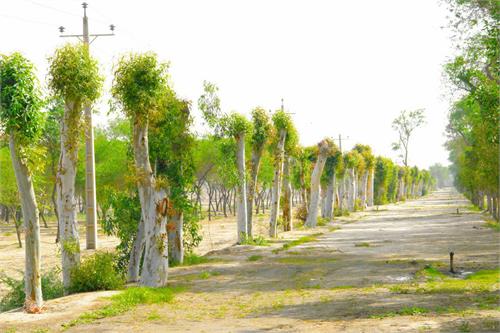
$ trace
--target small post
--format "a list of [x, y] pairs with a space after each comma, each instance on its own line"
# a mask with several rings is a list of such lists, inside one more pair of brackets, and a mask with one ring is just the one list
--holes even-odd
[[454, 252], [453, 251], [449, 253], [450, 259], [450, 272], [454, 274], [455, 273], [453, 265]]
[[459, 212], [459, 208], [456, 209], [456, 213], [458, 216]]

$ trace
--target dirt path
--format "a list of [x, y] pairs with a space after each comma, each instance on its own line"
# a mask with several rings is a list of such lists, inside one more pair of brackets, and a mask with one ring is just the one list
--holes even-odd
[[[441, 190], [421, 199], [400, 204], [383, 206], [379, 210], [358, 213], [329, 225], [312, 230], [300, 230], [284, 234], [280, 240], [267, 247], [235, 246], [210, 253], [216, 262], [194, 266], [171, 269], [170, 280], [172, 285], [188, 285], [187, 290], [177, 295], [174, 302], [166, 305], [142, 305], [122, 315], [71, 328], [69, 332], [327, 332], [360, 332], [495, 331], [499, 329], [498, 284], [491, 290], [449, 290], [435, 289], [431, 291], [401, 292], [397, 287], [414, 285], [415, 274], [429, 264], [446, 273], [450, 250], [455, 252], [456, 269], [463, 272], [473, 272], [483, 269], [497, 269], [499, 260], [498, 234], [486, 226], [480, 214], [468, 209], [469, 202], [452, 190]], [[61, 323], [76, 318], [80, 312], [92, 306], [76, 307], [68, 300], [66, 313], [47, 313], [34, 320], [32, 315], [26, 322], [26, 315], [19, 313], [0, 315], [0, 327], [16, 327], [20, 332], [39, 327], [58, 332]], [[315, 233], [317, 240], [284, 250], [281, 246], [288, 240]]]

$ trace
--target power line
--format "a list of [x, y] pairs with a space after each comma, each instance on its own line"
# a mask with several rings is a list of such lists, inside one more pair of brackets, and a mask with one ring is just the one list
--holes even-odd
[[0, 16], [7, 18], [25, 22], [30, 23], [40, 24], [49, 26], [54, 27], [55, 25], [55, 24], [47, 22], [40, 21], [28, 19], [26, 18], [15, 16], [7, 14], [0, 14]]
[[79, 17], [80, 17], [80, 15], [75, 13], [63, 10], [49, 5], [43, 4], [33, 0], [24, 0], [40, 7], [48, 9], [61, 13], [68, 15]]

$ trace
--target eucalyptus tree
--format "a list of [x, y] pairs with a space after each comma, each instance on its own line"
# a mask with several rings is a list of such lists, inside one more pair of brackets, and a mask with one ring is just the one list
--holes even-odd
[[253, 209], [253, 203], [255, 199], [255, 194], [262, 155], [264, 151], [265, 146], [268, 141], [271, 134], [271, 123], [268, 114], [264, 109], [257, 107], [252, 112], [253, 131], [251, 139], [252, 152], [251, 159], [251, 169], [248, 187], [247, 206], [247, 234], [249, 237], [253, 237], [252, 223]]
[[354, 148], [361, 156], [362, 161], [361, 165], [358, 165], [358, 169], [360, 182], [359, 183], [360, 203], [362, 208], [373, 205], [373, 185], [372, 183], [373, 179], [374, 161], [374, 157], [370, 146], [366, 145], [357, 144]]
[[151, 140], [149, 141], [152, 159], [155, 163], [155, 173], [160, 182], [164, 181], [169, 197], [169, 206], [168, 217], [169, 221], [167, 226], [170, 262], [182, 265], [184, 257], [184, 238], [183, 233], [185, 218], [188, 217], [188, 223], [196, 223], [193, 212], [195, 208], [188, 197], [194, 182], [194, 168], [193, 155], [194, 137], [191, 131], [192, 117], [190, 113], [190, 103], [178, 98], [173, 91], [169, 91], [151, 125]]
[[236, 199], [237, 207], [237, 231], [238, 243], [241, 243], [247, 236], [247, 197], [245, 157], [245, 145], [246, 137], [252, 130], [252, 125], [244, 116], [235, 112], [228, 114], [222, 112], [220, 106], [220, 100], [217, 95], [218, 87], [208, 82], [204, 82], [204, 94], [201, 95], [198, 101], [199, 107], [203, 114], [204, 118], [208, 124], [214, 131], [216, 136], [225, 137], [230, 137], [234, 139], [236, 143], [236, 162], [238, 173], [238, 179]]
[[357, 173], [356, 171], [360, 164], [362, 157], [356, 150], [352, 150], [344, 155], [345, 168], [347, 172], [346, 179], [347, 205], [347, 209], [350, 211], [354, 211], [356, 207], [357, 188], [358, 184], [357, 179]]
[[318, 210], [320, 191], [320, 182], [322, 173], [327, 159], [333, 152], [335, 147], [333, 141], [330, 139], [324, 139], [318, 143], [318, 148], [317, 159], [311, 177], [311, 181], [310, 202], [306, 221], [305, 225], [309, 227], [315, 227], [317, 223]]
[[83, 117], [82, 113], [83, 105], [91, 105], [99, 97], [103, 79], [99, 74], [97, 61], [91, 57], [85, 45], [72, 45], [68, 44], [56, 50], [54, 56], [50, 58], [49, 79], [49, 85], [55, 97], [64, 100], [64, 112], [62, 116], [60, 132], [61, 155], [59, 161], [57, 176], [57, 205], [62, 261], [63, 281], [66, 291], [70, 284], [70, 270], [80, 263], [80, 248], [78, 231], [77, 227], [75, 193], [75, 182], [78, 154], [79, 139], [81, 134]]
[[113, 96], [125, 114], [129, 118], [132, 125], [132, 141], [136, 174], [136, 179], [141, 207], [142, 224], [144, 222], [145, 242], [144, 257], [140, 281], [140, 285], [155, 287], [165, 286], [168, 278], [168, 237], [166, 228], [167, 222], [168, 202], [165, 191], [160, 188], [152, 169], [150, 159], [148, 137], [149, 123], [158, 113], [163, 99], [168, 89], [168, 83], [167, 64], [158, 61], [156, 54], [152, 53], [145, 53], [141, 54], [131, 54], [120, 59], [116, 67], [112, 91]]
[[333, 154], [327, 158], [325, 165], [325, 172], [327, 179], [327, 187], [326, 192], [325, 205], [323, 217], [333, 221], [334, 215], [335, 192], [336, 188], [337, 172], [339, 168], [339, 163], [342, 158], [341, 152], [335, 147]]
[[277, 227], [279, 209], [279, 205], [282, 182], [282, 176], [286, 139], [288, 132], [292, 125], [292, 121], [289, 115], [282, 109], [274, 114], [272, 118], [274, 131], [273, 145], [274, 155], [274, 171], [273, 184], [271, 198], [270, 226], [269, 231], [269, 236], [275, 238], [278, 232]]
[[283, 174], [283, 192], [282, 201], [283, 203], [282, 212], [284, 231], [292, 231], [293, 227], [292, 218], [292, 178], [291, 172], [293, 160], [299, 151], [298, 142], [299, 139], [297, 130], [291, 122], [287, 132], [285, 142], [284, 151]]
[[408, 166], [408, 157], [410, 137], [416, 129], [422, 126], [425, 122], [424, 109], [419, 109], [411, 111], [404, 110], [393, 120], [392, 125], [393, 129], [398, 133], [398, 141], [392, 144], [392, 149], [400, 152], [400, 157], [402, 158], [404, 166]]
[[29, 164], [32, 157], [34, 145], [39, 138], [40, 132], [43, 126], [43, 116], [41, 112], [42, 102], [41, 95], [33, 64], [17, 52], [9, 56], [1, 56], [0, 61], [0, 123], [9, 138], [9, 145], [17, 186], [19, 193], [24, 223], [25, 245], [25, 257], [24, 288], [25, 296], [24, 309], [30, 313], [36, 313], [42, 311], [43, 301], [41, 283], [41, 266], [39, 214], [34, 189], [32, 168]]

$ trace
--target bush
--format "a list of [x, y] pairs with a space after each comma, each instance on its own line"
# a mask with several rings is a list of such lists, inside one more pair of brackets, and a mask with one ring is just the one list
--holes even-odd
[[[24, 285], [24, 279], [20, 279], [20, 280], [1, 275], [0, 280], [2, 283], [6, 284], [10, 291], [0, 301], [0, 312], [2, 312], [21, 307], [24, 305], [25, 298]], [[60, 272], [58, 269], [54, 269], [42, 274], [41, 280], [43, 300], [48, 300], [64, 296], [63, 295], [63, 285], [60, 276]]]
[[125, 276], [119, 269], [117, 263], [118, 256], [112, 253], [104, 252], [98, 252], [84, 259], [80, 265], [73, 268], [71, 272], [71, 283], [69, 287], [69, 292], [72, 293], [93, 291], [102, 290], [113, 290], [122, 288], [125, 283]]
[[303, 204], [297, 208], [295, 214], [295, 218], [303, 222], [305, 222], [307, 218], [307, 206], [304, 204]]
[[267, 246], [271, 245], [269, 243], [264, 237], [260, 236], [260, 235], [253, 238], [246, 235], [243, 235], [240, 245], [244, 245], [261, 246]]

